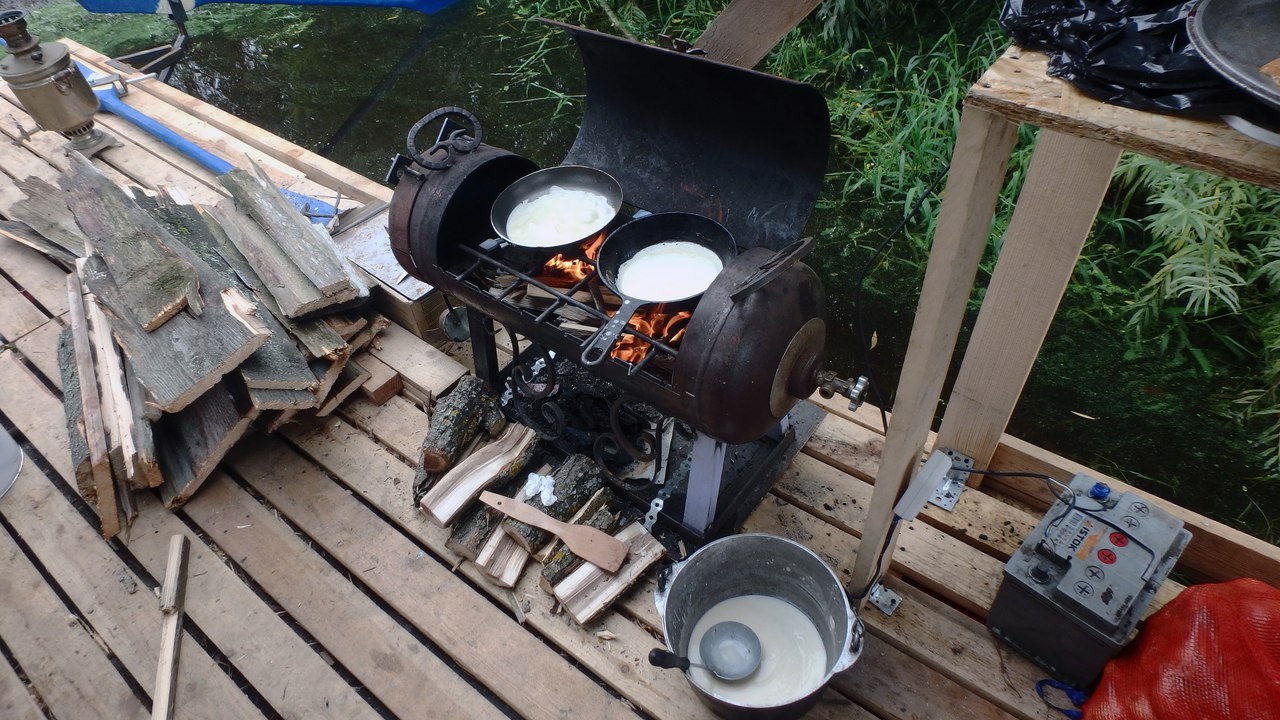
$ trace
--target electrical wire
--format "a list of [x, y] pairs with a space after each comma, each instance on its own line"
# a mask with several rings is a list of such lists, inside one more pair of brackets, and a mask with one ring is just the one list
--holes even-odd
[[854, 600], [860, 600], [868, 595], [878, 582], [883, 568], [883, 563], [889, 547], [893, 541], [893, 534], [899, 522], [903, 519], [895, 514], [892, 519], [884, 543], [881, 548], [877, 559], [874, 573], [870, 581], [860, 594], [850, 596]]
[[881, 256], [917, 213], [925, 200], [929, 198], [949, 171], [949, 163], [945, 163], [925, 191], [919, 196], [914, 204], [898, 223], [884, 238], [863, 267], [855, 283], [854, 303], [856, 327], [860, 353], [865, 375], [868, 380], [868, 387], [879, 410], [883, 428], [887, 433], [888, 423], [885, 400], [875, 380], [870, 353], [870, 344], [866, 333], [861, 299], [865, 280]]

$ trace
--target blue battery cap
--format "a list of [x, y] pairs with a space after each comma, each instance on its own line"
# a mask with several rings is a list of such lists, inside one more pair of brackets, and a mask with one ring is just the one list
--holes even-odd
[[1104, 501], [1108, 498], [1111, 492], [1111, 489], [1106, 483], [1098, 481], [1093, 485], [1089, 492], [1089, 497], [1095, 500]]

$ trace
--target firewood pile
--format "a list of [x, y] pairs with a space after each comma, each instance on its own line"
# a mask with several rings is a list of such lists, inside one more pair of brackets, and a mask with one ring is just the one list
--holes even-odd
[[[638, 521], [622, 522], [626, 505], [606, 484], [605, 473], [586, 455], [572, 455], [555, 465], [543, 464], [538, 434], [528, 427], [507, 421], [499, 408], [499, 399], [477, 377], [465, 376], [448, 395], [438, 399], [419, 453], [419, 464], [414, 486], [414, 500], [429, 522], [452, 529], [447, 547], [479, 568], [488, 580], [503, 588], [515, 588], [532, 559], [541, 565], [538, 583], [577, 623], [585, 625], [617, 599], [666, 553], [663, 547]], [[586, 544], [623, 543], [627, 561], [615, 572], [587, 561], [566, 546], [565, 539], [547, 530], [517, 520], [479, 500], [485, 490], [527, 505], [554, 521], [570, 523], [560, 534], [584, 535], [586, 527], [598, 532]]]
[[370, 292], [360, 275], [337, 251], [327, 233], [295, 210], [255, 166], [253, 174], [238, 169], [219, 178], [231, 197], [211, 208], [190, 204], [180, 192], [169, 190], [153, 197], [134, 187], [128, 192], [75, 153], [57, 188], [30, 177], [23, 182], [30, 197], [41, 197], [40, 212], [21, 218], [23, 241], [75, 268], [68, 276], [69, 326], [60, 337], [59, 358], [72, 459], [79, 491], [97, 509], [105, 537], [117, 535], [134, 517], [133, 492], [155, 488], [171, 509], [187, 501], [255, 422], [272, 430], [302, 414], [327, 415], [356, 390], [382, 404], [401, 389], [401, 377], [364, 350], [390, 322], [362, 308]]

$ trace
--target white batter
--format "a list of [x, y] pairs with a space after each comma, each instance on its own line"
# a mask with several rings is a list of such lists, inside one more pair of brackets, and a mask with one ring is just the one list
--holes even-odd
[[590, 191], [568, 189], [553, 185], [546, 193], [522, 202], [509, 214], [506, 225], [507, 237], [515, 244], [524, 247], [553, 247], [581, 240], [605, 227], [616, 215], [617, 209], [612, 207], [604, 196]]
[[694, 625], [687, 656], [694, 662], [700, 662], [700, 641], [709, 628], [722, 621], [737, 621], [752, 629], [761, 642], [761, 666], [748, 679], [726, 683], [702, 668], [690, 668], [689, 675], [692, 681], [705, 690], [736, 704], [759, 707], [780, 705], [802, 698], [818, 688], [829, 667], [828, 657], [821, 637], [816, 627], [801, 611], [785, 601], [775, 597], [759, 595], [748, 595], [728, 599], [710, 608]]
[[682, 299], [704, 293], [723, 269], [723, 263], [715, 252], [697, 243], [682, 241], [672, 241], [657, 244], [643, 249], [620, 266], [617, 278], [618, 291], [624, 295], [648, 302], [662, 302]]

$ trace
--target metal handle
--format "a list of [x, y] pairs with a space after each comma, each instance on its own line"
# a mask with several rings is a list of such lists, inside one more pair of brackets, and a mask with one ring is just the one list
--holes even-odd
[[[434, 170], [441, 170], [452, 166], [457, 153], [468, 153], [479, 147], [483, 137], [483, 131], [477, 116], [464, 109], [453, 105], [436, 109], [422, 118], [410, 128], [406, 141], [406, 147], [411, 158], [420, 166]], [[418, 153], [415, 142], [418, 134], [430, 123], [444, 117], [446, 125], [450, 120], [460, 119], [471, 126], [450, 133], [444, 138], [437, 141], [425, 153]], [[440, 150], [445, 151], [445, 159], [440, 161], [430, 160], [426, 157]]]
[[860, 656], [863, 649], [865, 633], [865, 628], [860, 618], [855, 613], [854, 618], [854, 625], [850, 645], [844, 651], [831, 670], [831, 675], [847, 669], [856, 663]]
[[813, 249], [815, 242], [811, 236], [797, 241], [777, 252], [774, 256], [741, 282], [730, 294], [730, 299], [734, 302], [738, 302], [770, 282], [779, 274], [801, 259], [807, 256]]
[[626, 297], [617, 311], [604, 326], [583, 345], [583, 352], [581, 356], [581, 363], [586, 366], [595, 366], [601, 364], [608, 356], [613, 347], [627, 326], [628, 322], [638, 309], [642, 303]]
[[672, 652], [659, 648], [653, 648], [648, 655], [648, 661], [653, 666], [666, 669], [679, 669], [685, 671], [689, 669], [691, 664], [689, 658], [679, 656]]

